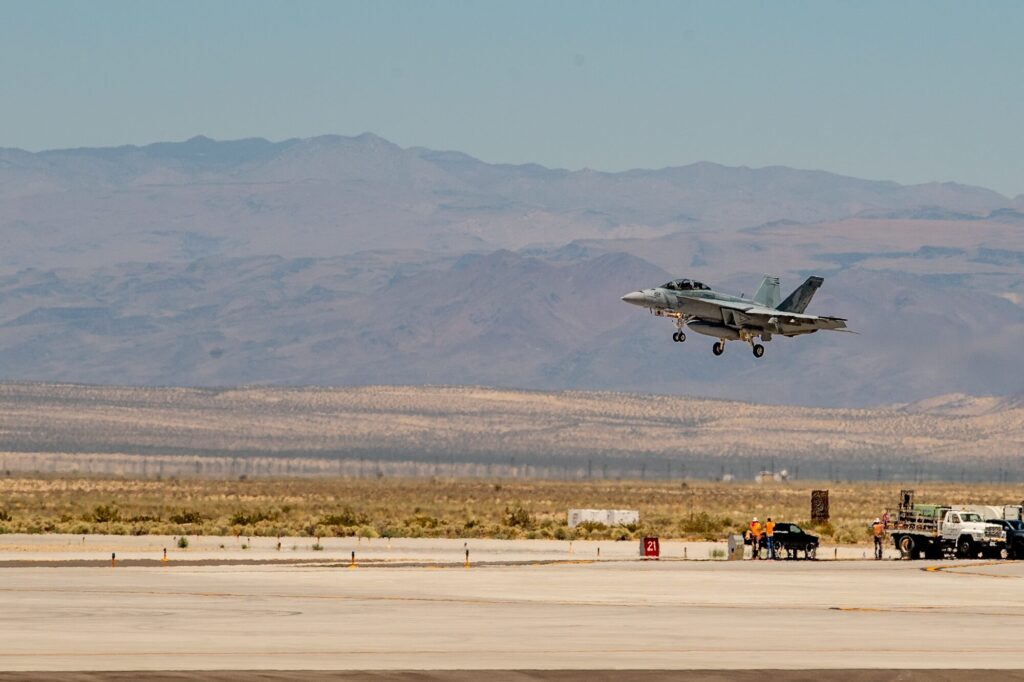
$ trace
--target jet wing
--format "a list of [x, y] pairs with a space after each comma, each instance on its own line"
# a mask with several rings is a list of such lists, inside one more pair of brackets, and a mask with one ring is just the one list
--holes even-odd
[[805, 313], [786, 312], [749, 303], [724, 301], [702, 298], [697, 300], [706, 305], [713, 305], [723, 309], [723, 320], [731, 326], [740, 327], [747, 326], [761, 328], [772, 332], [784, 334], [799, 333], [807, 333], [821, 329], [834, 330], [846, 329], [846, 319], [835, 317], [810, 315]]

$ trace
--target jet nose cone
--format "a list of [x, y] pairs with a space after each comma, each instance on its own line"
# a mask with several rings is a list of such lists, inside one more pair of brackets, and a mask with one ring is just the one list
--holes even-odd
[[649, 303], [647, 297], [642, 291], [635, 291], [627, 294], [621, 297], [621, 300], [634, 305], [645, 306]]

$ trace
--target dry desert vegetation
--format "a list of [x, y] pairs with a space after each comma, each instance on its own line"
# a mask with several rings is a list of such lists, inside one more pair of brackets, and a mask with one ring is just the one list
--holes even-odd
[[[812, 527], [828, 541], [848, 543], [867, 542], [869, 521], [896, 503], [900, 484], [853, 483], [749, 484], [685, 481], [569, 481], [454, 479], [329, 478], [222, 480], [207, 479], [147, 480], [104, 478], [9, 477], [0, 479], [0, 532], [276, 536], [280, 535], [390, 537], [588, 538], [633, 539], [651, 533], [667, 538], [719, 539], [743, 528], [753, 515], [793, 521]], [[917, 487], [918, 500], [952, 503], [1019, 503], [1024, 493], [1021, 485], [931, 483]], [[576, 507], [639, 509], [640, 525], [608, 528], [598, 525], [567, 528], [567, 509]], [[820, 487], [830, 489], [831, 522], [814, 526], [808, 523], [811, 490]]]

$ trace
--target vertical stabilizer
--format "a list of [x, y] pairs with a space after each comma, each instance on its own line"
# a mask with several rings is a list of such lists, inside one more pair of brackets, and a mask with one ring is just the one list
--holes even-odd
[[799, 313], [803, 313], [806, 309], [818, 288], [821, 286], [824, 281], [822, 277], [815, 276], [811, 276], [798, 288], [791, 293], [778, 307], [778, 310], [788, 312]]
[[759, 288], [753, 298], [753, 301], [763, 306], [770, 308], [776, 308], [779, 304], [781, 298], [780, 289], [780, 282], [778, 276], [769, 275], [765, 275], [763, 280]]

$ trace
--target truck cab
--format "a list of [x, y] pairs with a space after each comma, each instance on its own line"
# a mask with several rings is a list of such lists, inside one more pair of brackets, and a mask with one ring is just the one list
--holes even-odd
[[950, 509], [946, 512], [942, 521], [940, 533], [943, 541], [955, 547], [956, 555], [962, 558], [974, 558], [980, 553], [998, 555], [1005, 546], [1006, 533], [999, 525], [986, 522], [976, 511]]
[[994, 505], [972, 505], [954, 506], [953, 510], [964, 511], [973, 511], [980, 515], [986, 522], [1000, 526], [1005, 532], [1005, 545], [1007, 557], [1017, 559], [1024, 558], [1024, 505], [1016, 504], [996, 504]]

